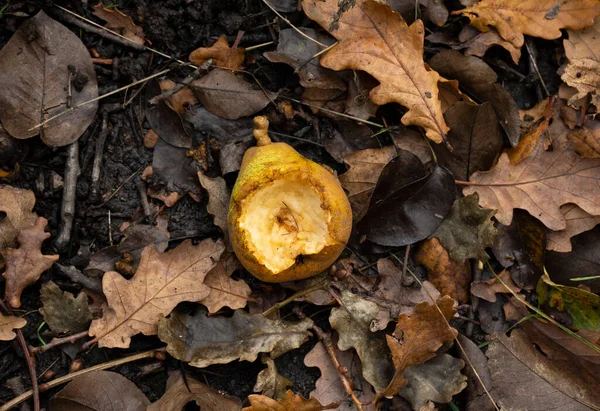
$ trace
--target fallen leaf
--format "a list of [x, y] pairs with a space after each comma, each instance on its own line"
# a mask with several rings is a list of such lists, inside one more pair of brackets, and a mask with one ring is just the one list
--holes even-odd
[[464, 366], [464, 362], [447, 354], [443, 354], [433, 358], [422, 364], [409, 366], [405, 369], [403, 374], [408, 380], [408, 384], [401, 389], [399, 395], [409, 400], [414, 410], [418, 410], [425, 406], [430, 401], [443, 404], [451, 402], [453, 396], [461, 392], [467, 386], [466, 377], [459, 372]]
[[600, 297], [593, 293], [580, 288], [565, 286], [554, 283], [547, 274], [544, 274], [539, 281], [536, 289], [540, 306], [546, 306], [567, 314], [569, 319], [569, 325], [576, 330], [588, 330], [600, 332]]
[[4, 217], [0, 219], [0, 268], [4, 266], [4, 253], [6, 248], [17, 246], [17, 237], [20, 231], [33, 225], [37, 219], [37, 215], [32, 211], [36, 200], [33, 192], [25, 189], [16, 188], [6, 185], [0, 185], [0, 212]]
[[375, 117], [379, 106], [371, 101], [369, 97], [371, 91], [379, 84], [377, 80], [365, 72], [361, 71], [354, 71], [353, 74], [352, 80], [349, 81], [348, 90], [348, 95], [346, 101], [346, 109], [345, 113], [356, 118], [367, 120], [372, 117]]
[[[472, 55], [480, 57], [483, 57], [490, 48], [494, 46], [500, 46], [509, 52], [514, 63], [518, 65], [522, 51], [509, 42], [502, 39], [497, 30], [490, 28], [489, 31], [477, 34], [476, 36], [462, 44], [461, 48], [466, 48], [465, 55]], [[464, 26], [468, 28], [472, 26]]]
[[207, 110], [216, 115], [226, 119], [233, 120], [253, 115], [264, 108], [276, 98], [277, 94], [261, 89], [254, 89], [252, 85], [241, 77], [237, 76], [229, 70], [221, 69], [214, 69], [206, 75], [199, 79], [192, 82], [190, 86], [200, 102]]
[[495, 335], [486, 353], [494, 387], [490, 391], [491, 396], [495, 399], [500, 408], [509, 410], [548, 409], [556, 408], [559, 403], [562, 410], [585, 411], [589, 410], [591, 405], [600, 404], [600, 393], [597, 389], [597, 381], [570, 362], [551, 360], [538, 350], [523, 331], [517, 329], [512, 331], [510, 337], [503, 334]]
[[416, 306], [414, 313], [409, 316], [404, 314], [400, 315], [394, 334], [386, 336], [387, 343], [391, 351], [396, 370], [393, 378], [383, 393], [386, 397], [397, 394], [401, 388], [405, 386], [408, 381], [403, 375], [404, 370], [409, 366], [421, 364], [434, 357], [437, 350], [447, 341], [452, 341], [459, 333], [453, 328], [449, 328], [444, 318], [449, 321], [454, 314], [452, 297], [444, 296], [436, 303], [442, 313], [440, 313], [434, 304], [424, 302]]
[[592, 94], [592, 98], [596, 99], [600, 85], [600, 61], [587, 58], [582, 58], [569, 63], [565, 69], [564, 74], [560, 77], [565, 83], [572, 87], [576, 88], [578, 92], [569, 99], [569, 104], [573, 104], [577, 100], [586, 97], [588, 93]]
[[428, 278], [435, 286], [440, 291], [441, 295], [447, 295], [455, 299], [460, 303], [465, 303], [469, 301], [468, 286], [472, 279], [470, 263], [463, 260], [460, 262], [453, 260], [437, 238], [434, 237], [426, 240], [421, 244], [418, 251], [414, 257], [416, 263], [424, 265], [428, 272]]
[[112, 411], [116, 410], [129, 411], [145, 411], [150, 402], [139, 388], [132, 382], [120, 374], [108, 371], [91, 371], [75, 378], [63, 389], [53, 396], [50, 402], [50, 408], [63, 411], [81, 411], [85, 410], [96, 411]]
[[393, 374], [393, 364], [391, 360], [390, 352], [385, 340], [385, 334], [381, 331], [372, 332], [373, 321], [377, 321], [378, 314], [380, 310], [379, 306], [373, 302], [364, 299], [348, 291], [344, 290], [341, 295], [342, 306], [332, 309], [329, 319], [330, 324], [339, 334], [338, 348], [343, 351], [354, 348], [362, 362], [362, 375], [378, 392], [382, 392], [388, 384]]
[[479, 317], [480, 327], [487, 334], [499, 333], [507, 331], [509, 327], [509, 324], [504, 309], [506, 302], [506, 298], [502, 295], [497, 295], [494, 303], [484, 300], [479, 300], [478, 308], [477, 312]]
[[559, 0], [547, 0], [542, 3], [536, 0], [483, 0], [468, 8], [452, 12], [452, 14], [461, 14], [469, 17], [472, 25], [482, 32], [488, 31], [490, 25], [495, 27], [503, 38], [509, 41], [516, 47], [521, 47], [524, 42], [524, 34], [551, 40], [562, 36], [560, 29], [568, 29], [577, 30], [592, 25], [595, 17], [600, 14], [600, 5], [594, 0], [573, 0], [566, 2]]
[[[399, 14], [393, 12], [389, 6], [372, 1], [358, 0], [354, 6], [340, 17], [338, 28], [330, 33], [339, 40], [339, 44], [320, 59], [323, 66], [336, 70], [348, 69], [363, 70], [375, 77], [381, 84], [370, 92], [371, 98], [378, 106], [394, 101], [410, 109], [402, 118], [403, 124], [421, 126], [425, 129], [428, 139], [440, 144], [445, 138], [448, 128], [443, 118], [437, 84], [439, 76], [435, 71], [427, 71], [423, 63], [423, 44], [424, 30], [422, 21], [418, 20], [409, 27]], [[337, 0], [318, 1], [308, 0], [301, 4], [306, 15], [328, 30], [338, 9]]]
[[251, 405], [242, 409], [242, 411], [319, 411], [327, 409], [314, 398], [305, 399], [301, 394], [296, 394], [289, 390], [288, 390], [285, 397], [278, 401], [272, 399], [266, 396], [253, 394], [248, 396], [248, 399]]
[[92, 314], [89, 309], [87, 295], [81, 291], [76, 299], [71, 293], [63, 292], [53, 281], [48, 281], [42, 285], [40, 299], [43, 305], [39, 310], [47, 324], [53, 332], [58, 333], [72, 334], [87, 330], [92, 319]]
[[108, 304], [104, 310], [102, 318], [93, 321], [88, 332], [101, 347], [112, 347], [127, 348], [133, 335], [141, 332], [146, 335], [156, 334], [159, 320], [170, 312], [180, 301], [199, 301], [209, 295], [211, 289], [203, 284], [206, 275], [215, 265], [224, 249], [222, 242], [215, 242], [209, 239], [201, 242], [199, 246], [194, 246], [190, 240], [186, 240], [176, 248], [163, 253], [158, 252], [154, 245], [147, 246], [142, 253], [138, 269], [131, 279], [127, 280], [118, 273], [113, 271], [105, 273], [103, 279], [103, 289]]
[[600, 19], [596, 18], [594, 24], [581, 30], [567, 30], [568, 35], [568, 39], [563, 40], [566, 56], [570, 61], [583, 58], [591, 58], [600, 61]]
[[600, 157], [600, 121], [587, 121], [582, 128], [568, 134], [567, 138], [573, 142], [575, 151], [580, 155], [587, 158], [595, 158]]
[[448, 109], [443, 115], [450, 128], [448, 135], [448, 141], [453, 148], [452, 152], [444, 145], [437, 145], [433, 147], [439, 160], [440, 164], [451, 170], [456, 179], [468, 180], [475, 171], [484, 171], [489, 170], [500, 153], [503, 143], [502, 132], [496, 115], [490, 103], [486, 102], [480, 105], [459, 101]]
[[193, 158], [187, 156], [188, 149], [175, 146], [168, 143], [160, 137], [153, 152], [153, 156], [152, 165], [155, 177], [166, 183], [166, 187], [169, 192], [180, 191], [184, 193], [190, 191], [194, 191], [199, 184], [197, 175], [198, 169]]
[[195, 402], [199, 409], [205, 411], [239, 411], [241, 408], [241, 403], [239, 399], [228, 396], [211, 388], [188, 375], [184, 379], [182, 373], [178, 371], [174, 371], [169, 373], [165, 392], [161, 398], [147, 407], [146, 411], [183, 411], [188, 403]]
[[226, 240], [228, 237], [227, 218], [229, 207], [229, 201], [230, 193], [226, 186], [226, 182], [223, 178], [218, 176], [213, 178], [207, 176], [201, 172], [198, 172], [198, 178], [203, 188], [207, 191], [208, 199], [207, 211], [214, 216], [214, 224], [223, 230]]
[[484, 390], [482, 381], [486, 389], [490, 390], [492, 386], [492, 381], [487, 359], [485, 355], [481, 350], [473, 341], [461, 334], [456, 337], [462, 348], [459, 352], [462, 359], [470, 365], [464, 368], [464, 373], [467, 377], [467, 387], [466, 391], [467, 399], [467, 404], [466, 411], [491, 411], [495, 409]]
[[106, 22], [105, 28], [112, 29], [118, 32], [126, 38], [137, 44], [143, 45], [145, 41], [143, 29], [134, 23], [131, 17], [121, 12], [117, 9], [108, 9], [101, 3], [91, 7], [94, 9], [93, 14]]
[[241, 310], [235, 310], [233, 316], [229, 318], [214, 316], [208, 316], [200, 311], [191, 316], [174, 312], [167, 318], [160, 319], [158, 326], [158, 335], [161, 340], [168, 344], [167, 351], [174, 357], [195, 367], [202, 368], [212, 364], [224, 364], [237, 360], [254, 362], [261, 352], [269, 352], [272, 359], [276, 358], [286, 352], [297, 348], [309, 339], [310, 335], [309, 330], [314, 323], [308, 318], [296, 323], [292, 323], [268, 319], [259, 314], [248, 314]]
[[550, 122], [559, 120], [553, 120], [552, 114], [552, 110], [549, 110], [537, 123], [526, 132], [524, 133], [519, 141], [518, 145], [509, 150], [507, 154], [512, 165], [515, 165], [528, 158], [538, 144], [545, 144], [545, 137], [548, 133]]
[[432, 237], [437, 237], [448, 252], [451, 258], [458, 262], [462, 262], [469, 258], [475, 258], [482, 261], [486, 261], [490, 258], [484, 249], [491, 247], [498, 232], [491, 219], [495, 213], [494, 211], [479, 207], [479, 199], [476, 193], [456, 200], [453, 205], [450, 213], [432, 235]]
[[[183, 88], [165, 99], [167, 105], [174, 111], [178, 114], [183, 114], [187, 108], [196, 105], [198, 101], [192, 91], [189, 87], [183, 87]], [[160, 90], [163, 92], [171, 90], [177, 86], [177, 83], [169, 79], [165, 79], [160, 82]]]
[[600, 224], [600, 216], [592, 216], [574, 204], [561, 205], [561, 212], [566, 222], [566, 229], [558, 231], [548, 231], [547, 249], [553, 251], [564, 253], [571, 252], [572, 250], [571, 238], [579, 234], [587, 231], [593, 229], [596, 225]]
[[[12, 37], [0, 51], [0, 87], [3, 91], [0, 95], [0, 120], [3, 126], [12, 137], [24, 139], [40, 134], [43, 142], [50, 146], [65, 146], [77, 140], [93, 121], [98, 107], [98, 102], [89, 103], [47, 123], [40, 128], [35, 128], [38, 124], [81, 103], [95, 99], [99, 95], [95, 71], [87, 48], [73, 32], [40, 11], [37, 15], [21, 25]], [[73, 91], [69, 98], [69, 90]]]
[[0, 312], [0, 341], [9, 341], [13, 340], [16, 336], [14, 329], [20, 329], [24, 327], [28, 322], [23, 318], [12, 316], [4, 316]]
[[40, 277], [43, 272], [47, 270], [59, 259], [59, 255], [46, 255], [42, 254], [41, 249], [42, 244], [46, 239], [50, 237], [50, 233], [43, 231], [49, 222], [43, 217], [38, 217], [33, 226], [21, 230], [18, 235], [17, 240], [20, 246], [18, 249], [8, 248], [5, 250], [6, 260], [6, 270], [3, 275], [6, 281], [5, 292], [5, 300], [14, 308], [19, 308], [21, 305], [20, 297], [24, 289], [29, 286], [34, 284]]
[[[470, 288], [472, 295], [493, 303], [497, 300], [496, 293], [505, 293], [503, 294], [511, 293], [511, 290], [516, 293], [521, 290], [513, 282], [509, 271], [505, 270], [498, 274], [498, 276], [504, 283], [500, 282], [495, 276], [489, 280], [475, 281], [471, 283]], [[504, 284], [510, 288], [508, 290]]]
[[553, 230], [561, 230], [566, 228], [566, 221], [560, 210], [560, 206], [567, 203], [573, 203], [592, 215], [600, 215], [600, 192], [597, 188], [600, 178], [600, 159], [588, 159], [579, 157], [573, 150], [573, 144], [567, 140], [553, 145], [553, 151], [545, 151], [541, 143], [537, 144], [530, 156], [516, 165], [511, 165], [507, 154], [502, 154], [496, 166], [488, 172], [477, 172], [472, 176], [470, 181], [475, 184], [462, 189], [465, 195], [479, 192], [480, 202], [485, 208], [497, 209], [496, 219], [504, 225], [509, 225], [512, 219], [513, 209], [518, 208], [527, 210], [547, 227]]
[[263, 395], [276, 400], [280, 400], [285, 397], [287, 389], [293, 385], [293, 382], [279, 374], [276, 367], [274, 360], [264, 354], [262, 357], [262, 362], [267, 365], [267, 368], [260, 371], [257, 377], [255, 385], [253, 389], [254, 392], [259, 392]]
[[233, 48], [230, 47], [225, 36], [221, 36], [211, 47], [206, 48], [202, 47], [195, 50], [190, 54], [189, 59], [191, 62], [199, 66], [209, 59], [214, 59], [214, 65], [233, 70], [238, 70], [242, 69], [245, 57], [245, 49], [237, 47]]
[[225, 269], [225, 265], [223, 261], [219, 261], [215, 267], [209, 271], [204, 280], [204, 285], [210, 289], [210, 294], [197, 302], [206, 306], [210, 314], [218, 312], [222, 308], [226, 306], [232, 309], [239, 309], [245, 307], [248, 299], [252, 291], [248, 285], [242, 280], [236, 280], [232, 279]]
[[[187, 132], [178, 113], [168, 105], [166, 100], [161, 100], [156, 105], [148, 104], [146, 106], [145, 114], [149, 124], [153, 131], [166, 143], [173, 146], [188, 149], [192, 147], [192, 138]], [[163, 91], [161, 85], [158, 81], [152, 80], [147, 83], [146, 92], [146, 99], [149, 100], [157, 96]]]

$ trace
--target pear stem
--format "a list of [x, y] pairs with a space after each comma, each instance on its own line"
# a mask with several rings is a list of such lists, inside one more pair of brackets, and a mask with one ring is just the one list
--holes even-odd
[[257, 146], [263, 146], [267, 145], [271, 143], [271, 139], [268, 135], [268, 127], [269, 123], [268, 119], [264, 116], [256, 116], [254, 119], [254, 127], [253, 134], [257, 142]]

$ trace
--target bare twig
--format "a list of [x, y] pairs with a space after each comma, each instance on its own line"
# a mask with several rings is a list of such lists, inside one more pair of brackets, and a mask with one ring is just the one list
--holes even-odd
[[[475, 316], [475, 312], [477, 312], [479, 303], [479, 298], [471, 293], [471, 299], [472, 303], [468, 309], [468, 317], [469, 321], [466, 326], [465, 335], [470, 338], [472, 336], [474, 320]], [[473, 277], [473, 282], [481, 281], [483, 268], [483, 264], [480, 260], [472, 261], [472, 270], [474, 274]]]
[[101, 130], [98, 137], [96, 141], [95, 152], [93, 164], [92, 173], [91, 195], [92, 199], [98, 199], [99, 186], [101, 173], [102, 160], [103, 156], [105, 142], [108, 135], [110, 131], [108, 127], [108, 113], [106, 110], [102, 110], [102, 117]]
[[134, 181], [140, 197], [140, 200], [142, 204], [142, 208], [144, 212], [144, 216], [150, 221], [152, 218], [152, 212], [150, 208], [145, 185], [141, 178], [137, 177]]
[[88, 331], [84, 331], [82, 332], [65, 337], [58, 338], [54, 338], [47, 344], [42, 346], [36, 347], [29, 347], [29, 351], [33, 354], [42, 353], [60, 345], [69, 343], [71, 344], [80, 339], [88, 336]]
[[202, 74], [207, 71], [212, 64], [214, 59], [208, 59], [198, 67], [189, 75], [174, 87], [171, 89], [165, 91], [149, 100], [149, 104], [154, 105], [163, 100], [165, 100], [185, 87], [188, 86]]
[[[546, 94], [546, 97], [550, 96], [549, 92], [539, 70], [536, 60], [537, 60], [537, 51], [531, 38], [527, 37], [525, 41], [525, 45], [528, 52], [530, 64], [533, 69], [537, 75], [542, 86]], [[541, 98], [545, 98], [542, 95]]]
[[299, 291], [287, 298], [274, 305], [264, 312], [263, 311], [262, 316], [266, 317], [275, 312], [296, 299], [311, 293], [317, 290], [322, 289], [326, 289], [330, 282], [329, 277], [324, 281], [320, 281], [305, 289]]
[[64, 177], [64, 181], [63, 196], [61, 210], [61, 220], [59, 233], [54, 242], [54, 247], [58, 250], [64, 250], [70, 241], [75, 211], [76, 189], [77, 180], [80, 174], [79, 155], [79, 144], [76, 140], [67, 147], [67, 158]]
[[91, 290], [102, 294], [103, 292], [101, 283], [98, 279], [94, 279], [89, 277], [84, 274], [79, 270], [73, 266], [66, 266], [56, 263], [54, 266], [64, 275], [70, 278], [73, 282], [81, 284], [82, 286]]
[[275, 13], [278, 17], [284, 21], [293, 29], [302, 36], [315, 43], [325, 48], [329, 47], [328, 46], [314, 39], [303, 32], [295, 26], [287, 19], [282, 15], [266, 0], [262, 0], [265, 5]]

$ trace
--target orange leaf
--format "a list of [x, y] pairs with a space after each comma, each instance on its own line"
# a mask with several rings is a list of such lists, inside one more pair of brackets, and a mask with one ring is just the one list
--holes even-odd
[[227, 68], [234, 70], [239, 70], [243, 67], [243, 63], [245, 58], [245, 48], [237, 48], [233, 49], [229, 47], [226, 37], [222, 36], [210, 47], [206, 48], [202, 47], [195, 50], [189, 55], [189, 60], [196, 65], [200, 65], [210, 58], [215, 59], [214, 64], [217, 66]]
[[[388, 5], [366, 0], [357, 0], [355, 6], [343, 14], [339, 20], [339, 28], [330, 32], [341, 42], [321, 59], [321, 65], [335, 70], [350, 69], [366, 71], [378, 80], [381, 84], [370, 92], [371, 100], [379, 105], [396, 102], [408, 108], [408, 112], [402, 118], [403, 124], [420, 126], [424, 128], [429, 139], [437, 143], [442, 142], [449, 129], [444, 120], [440, 101], [438, 97], [438, 81], [440, 77], [436, 71], [426, 69], [423, 60], [423, 42], [424, 30], [422, 21], [418, 20], [409, 27], [400, 15], [394, 12]], [[338, 8], [338, 0], [306, 0], [301, 4], [308, 17], [328, 29]]]
[[251, 405], [252, 406], [243, 408], [242, 411], [319, 411], [327, 409], [322, 405], [312, 396], [308, 399], [305, 399], [302, 395], [293, 393], [291, 390], [288, 390], [285, 397], [281, 400], [277, 401], [266, 396], [253, 394], [247, 397]]
[[131, 17], [121, 12], [115, 8], [114, 10], [104, 7], [102, 3], [99, 3], [92, 7], [94, 10], [93, 14], [106, 22], [106, 28], [119, 30], [124, 37], [138, 44], [144, 44], [145, 39], [144, 36], [143, 29], [134, 23]]

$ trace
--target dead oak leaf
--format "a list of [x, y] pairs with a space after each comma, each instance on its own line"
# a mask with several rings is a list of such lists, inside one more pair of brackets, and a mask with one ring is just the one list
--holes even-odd
[[[379, 105], [395, 102], [407, 107], [408, 111], [402, 118], [403, 124], [420, 126], [424, 128], [429, 139], [437, 143], [441, 143], [449, 129], [444, 120], [440, 101], [438, 97], [438, 85], [439, 75], [436, 71], [426, 69], [423, 60], [424, 27], [422, 21], [418, 20], [410, 26], [387, 5], [367, 0], [357, 0], [355, 6], [341, 15], [337, 29], [330, 32], [340, 42], [320, 60], [322, 65], [335, 70], [350, 69], [366, 71], [382, 83], [369, 93], [373, 102]], [[320, 24], [325, 30], [329, 28], [338, 9], [338, 2], [334, 0], [307, 0], [301, 4], [308, 17]]]
[[202, 47], [195, 50], [189, 55], [189, 60], [196, 65], [200, 65], [210, 58], [214, 59], [214, 64], [217, 66], [234, 70], [239, 70], [243, 67], [243, 63], [245, 58], [245, 48], [230, 48], [225, 36], [221, 36], [211, 47], [206, 48]]
[[11, 316], [4, 316], [0, 312], [0, 341], [10, 341], [16, 337], [16, 333], [12, 330], [23, 328], [28, 322], [24, 319], [19, 317]]
[[567, 134], [567, 138], [573, 142], [575, 151], [580, 155], [587, 158], [595, 158], [600, 157], [600, 121], [596, 120], [592, 121], [587, 121], [583, 127]]
[[207, 211], [214, 216], [213, 222], [227, 235], [227, 218], [229, 207], [230, 193], [226, 186], [225, 180], [221, 177], [216, 177], [212, 178], [207, 176], [202, 172], [198, 172], [198, 177], [201, 185], [206, 191], [208, 195], [208, 200]]
[[562, 230], [566, 228], [566, 221], [560, 210], [562, 204], [573, 203], [592, 215], [600, 215], [600, 158], [589, 159], [578, 156], [573, 149], [573, 143], [569, 141], [560, 141], [554, 146], [552, 151], [545, 151], [541, 142], [536, 145], [529, 156], [515, 165], [511, 165], [507, 154], [502, 154], [496, 166], [488, 172], [477, 172], [471, 176], [469, 185], [462, 190], [467, 195], [477, 192], [480, 198], [480, 205], [486, 208], [498, 210], [496, 217], [501, 224], [510, 225], [515, 207], [526, 210], [532, 215], [537, 218], [547, 227], [553, 230]]
[[554, 251], [567, 253], [572, 251], [571, 238], [577, 235], [592, 229], [597, 225], [600, 224], [600, 216], [593, 216], [583, 210], [574, 204], [567, 204], [560, 207], [566, 222], [566, 227], [564, 230], [548, 232], [546, 249]]
[[250, 287], [242, 280], [235, 280], [231, 278], [226, 271], [224, 263], [220, 261], [213, 269], [209, 271], [204, 280], [204, 285], [210, 289], [210, 294], [197, 302], [205, 305], [208, 309], [209, 313], [215, 313], [225, 306], [235, 310], [246, 306], [248, 298], [251, 293]]
[[392, 354], [394, 365], [396, 369], [395, 375], [382, 395], [389, 396], [397, 394], [402, 387], [409, 381], [403, 376], [403, 372], [408, 366], [421, 364], [434, 357], [437, 350], [447, 341], [453, 340], [459, 333], [453, 328], [447, 326], [447, 320], [451, 319], [454, 313], [453, 305], [454, 301], [451, 297], [445, 296], [436, 303], [442, 313], [440, 313], [435, 305], [425, 302], [416, 306], [414, 313], [409, 316], [404, 314], [400, 315], [394, 334], [386, 336], [387, 342]]
[[43, 255], [41, 251], [42, 244], [51, 234], [44, 231], [48, 221], [42, 217], [38, 217], [34, 225], [28, 228], [21, 230], [17, 239], [20, 245], [18, 249], [9, 248], [5, 250], [6, 258], [6, 270], [3, 275], [6, 280], [5, 298], [13, 308], [19, 308], [21, 305], [20, 299], [22, 291], [27, 287], [35, 283], [40, 277], [43, 272], [48, 269], [59, 259], [59, 255]]
[[267, 368], [259, 372], [253, 391], [262, 393], [262, 395], [279, 400], [285, 397], [287, 389], [293, 386], [293, 382], [278, 373], [274, 360], [264, 354], [262, 357], [262, 362], [267, 365]]
[[289, 390], [288, 390], [285, 397], [278, 401], [272, 399], [266, 396], [253, 394], [248, 396], [248, 399], [251, 405], [242, 409], [242, 411], [321, 411], [329, 408], [323, 406], [312, 395], [309, 399], [305, 399], [301, 394], [296, 394]]
[[106, 22], [105, 28], [114, 29], [118, 31], [126, 38], [137, 44], [144, 45], [145, 39], [143, 29], [135, 24], [130, 16], [123, 13], [117, 9], [108, 9], [101, 2], [92, 7], [94, 10], [93, 14]]
[[482, 32], [488, 31], [490, 26], [495, 27], [503, 38], [509, 41], [516, 47], [521, 47], [524, 43], [524, 34], [549, 40], [558, 38], [562, 36], [560, 29], [566, 28], [576, 30], [591, 26], [595, 17], [600, 14], [600, 3], [594, 0], [483, 0], [478, 3], [465, 9], [453, 12], [452, 14], [461, 14], [469, 17], [472, 25]]
[[158, 252], [154, 245], [149, 245], [143, 250], [138, 268], [133, 278], [127, 280], [118, 273], [111, 271], [104, 274], [103, 281], [103, 290], [108, 302], [104, 308], [103, 317], [92, 322], [88, 333], [98, 342], [100, 347], [111, 347], [127, 348], [133, 335], [141, 332], [146, 335], [156, 334], [159, 319], [165, 316], [179, 303], [183, 301], [197, 302], [207, 297], [211, 289], [203, 283], [208, 272], [214, 267], [225, 247], [222, 242], [215, 242], [209, 239], [201, 242], [198, 246], [194, 246], [190, 240], [185, 241], [176, 248], [163, 253]]
[[572, 96], [569, 100], [569, 104], [572, 104], [576, 101], [584, 97], [589, 93], [592, 93], [595, 102], [600, 88], [600, 61], [589, 58], [583, 58], [572, 61], [568, 64], [563, 75], [561, 77], [566, 84], [577, 89], [577, 93]]
[[[36, 200], [33, 191], [13, 187], [6, 185], [0, 185], [0, 214], [4, 215], [4, 218], [0, 219], [0, 254], [8, 247], [15, 247], [17, 244], [16, 240], [20, 230], [27, 228], [32, 226], [36, 220], [37, 215], [32, 211]], [[0, 268], [4, 265], [0, 255]]]

